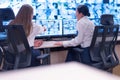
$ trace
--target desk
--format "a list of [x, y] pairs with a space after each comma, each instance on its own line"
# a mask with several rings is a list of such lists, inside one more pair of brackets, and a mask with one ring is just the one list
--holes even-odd
[[[41, 53], [46, 54], [47, 53], [47, 54], [50, 54], [50, 59], [49, 59], [50, 64], [54, 64], [60, 61], [59, 60], [63, 62], [64, 61], [63, 58], [65, 58], [67, 52], [66, 51], [65, 52], [63, 51], [65, 49], [64, 47], [58, 45], [54, 45], [56, 41], [44, 41], [43, 44], [40, 46], [39, 47], [36, 47], [34, 49], [40, 49]], [[53, 54], [51, 54], [51, 51], [53, 52]], [[58, 50], [60, 54], [58, 54]], [[58, 59], [55, 61], [55, 59]], [[62, 56], [61, 58], [60, 56]], [[63, 54], [63, 55], [60, 55]], [[55, 54], [53, 55], [53, 54]], [[54, 52], [53, 51], [54, 51]], [[56, 51], [57, 51], [57, 52]], [[59, 55], [59, 56], [58, 56]]]
[[42, 67], [28, 68], [17, 70], [0, 73], [0, 80], [120, 80], [120, 77], [110, 74], [106, 72], [101, 71], [97, 69], [95, 69], [91, 67], [86, 66], [78, 63], [63, 63], [65, 64], [61, 64], [46, 66]]
[[[65, 49], [64, 47], [59, 45], [55, 45], [55, 42], [58, 42], [56, 41], [44, 41], [42, 45], [38, 47], [34, 47], [34, 49], [41, 49], [48, 53], [50, 53], [50, 49], [55, 49], [56, 48], [60, 49], [62, 49], [60, 48]], [[57, 51], [59, 51], [58, 49]], [[64, 40], [64, 42], [65, 42], [65, 41]]]
[[118, 36], [117, 39], [117, 41], [120, 41], [120, 36]]
[[42, 45], [38, 47], [34, 47], [34, 49], [41, 49], [45, 52], [43, 53], [49, 53], [50, 55], [50, 48], [62, 47], [58, 45], [54, 45], [56, 41], [44, 41]]
[[[58, 42], [56, 41], [44, 41], [42, 45], [38, 47], [35, 47], [35, 49], [39, 49], [48, 48], [59, 48], [63, 46], [55, 45], [54, 46], [55, 42]], [[120, 36], [118, 36], [117, 41], [120, 41]]]
[[[62, 63], [64, 63], [65, 60], [68, 52], [67, 53], [68, 49], [69, 48], [60, 47], [62, 46], [55, 45], [53, 44], [57, 41], [44, 41], [43, 45], [39, 47], [36, 47], [36, 49], [40, 49], [44, 50], [45, 54], [46, 52], [50, 53], [51, 58], [50, 56], [51, 59], [50, 60], [51, 64]], [[118, 40], [120, 40], [120, 37], [118, 37]]]
[[56, 45], [55, 44], [56, 41], [44, 41], [42, 45], [38, 47], [33, 48], [35, 49], [39, 49], [48, 48], [53, 48], [60, 47], [62, 46]]

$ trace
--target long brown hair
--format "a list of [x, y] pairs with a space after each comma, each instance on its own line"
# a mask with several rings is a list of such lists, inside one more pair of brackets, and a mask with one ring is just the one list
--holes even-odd
[[30, 4], [25, 4], [23, 5], [22, 6], [18, 12], [18, 14], [17, 14], [15, 19], [12, 21], [11, 21], [9, 25], [23, 25], [24, 30], [27, 37], [30, 33], [30, 32], [32, 29], [33, 24], [32, 23], [33, 10], [32, 6], [28, 5]]

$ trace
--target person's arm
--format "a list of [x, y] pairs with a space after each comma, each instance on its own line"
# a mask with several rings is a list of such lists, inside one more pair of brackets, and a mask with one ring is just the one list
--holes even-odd
[[66, 41], [63, 42], [63, 46], [66, 47], [72, 46], [76, 46], [81, 44], [83, 40], [85, 31], [85, 27], [83, 23], [79, 22], [77, 25], [77, 27], [78, 35], [74, 38], [72, 40]]
[[63, 45], [63, 41], [57, 41], [54, 45], [64, 46]]
[[82, 44], [82, 39], [85, 37], [83, 36], [85, 31], [84, 28], [84, 24], [80, 23], [79, 23], [77, 27], [78, 33], [78, 35], [74, 38], [70, 40], [66, 41], [58, 41], [54, 44], [56, 45], [65, 46], [63, 47], [75, 46], [80, 45], [81, 42]]
[[33, 22], [33, 26], [36, 32], [35, 36], [36, 35], [40, 34], [46, 31], [46, 27], [45, 26], [41, 26], [34, 23]]

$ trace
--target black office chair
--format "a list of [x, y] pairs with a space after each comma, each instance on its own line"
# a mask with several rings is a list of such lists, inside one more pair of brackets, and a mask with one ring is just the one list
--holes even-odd
[[114, 25], [114, 18], [113, 20], [114, 16], [113, 14], [102, 14], [100, 17], [100, 24], [105, 25]]
[[50, 63], [50, 56], [49, 52], [46, 52], [46, 49], [42, 49], [44, 50], [41, 50], [41, 55], [36, 57], [38, 58], [36, 59], [40, 60], [40, 64], [43, 65], [49, 65]]
[[111, 25], [107, 26], [108, 25], [104, 26], [96, 26], [95, 29], [92, 41], [90, 48], [90, 53], [92, 61], [94, 61], [94, 65], [93, 63], [92, 65], [101, 69], [105, 70], [114, 69], [112, 68], [119, 64], [119, 60], [116, 54], [115, 47], [117, 40], [118, 33], [119, 27], [119, 25]]
[[[6, 27], [7, 35], [8, 45], [9, 46], [5, 47], [5, 60], [4, 69], [7, 70], [22, 68], [26, 68], [26, 67], [30, 66], [31, 62], [31, 56], [32, 52], [29, 46], [25, 33], [23, 29], [22, 25], [9, 25]], [[42, 60], [40, 59], [44, 59], [50, 56], [48, 55], [44, 55], [46, 56], [41, 55], [43, 56], [38, 56], [37, 59]]]
[[25, 33], [22, 27], [22, 25], [10, 25], [6, 27], [7, 29], [6, 28], [7, 33], [7, 37], [8, 45], [9, 46], [5, 47], [5, 62], [4, 69], [12, 69], [23, 68], [29, 66], [31, 62], [31, 50], [28, 43], [27, 39], [25, 35]]
[[[119, 60], [116, 54], [115, 47], [117, 41], [117, 37], [118, 33], [119, 25], [110, 25], [108, 26], [96, 26], [94, 32], [93, 37], [89, 50], [90, 56], [92, 63], [93, 64], [89, 65], [99, 69], [107, 71], [112, 72], [112, 69], [119, 64]], [[84, 50], [77, 48], [73, 49], [78, 53], [81, 53], [82, 54]], [[81, 60], [81, 59], [80, 55], [77, 55], [79, 60], [80, 62]]]

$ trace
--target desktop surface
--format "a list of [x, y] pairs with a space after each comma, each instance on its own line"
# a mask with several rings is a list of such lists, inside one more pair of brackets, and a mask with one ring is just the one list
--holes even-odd
[[44, 41], [42, 45], [37, 47], [34, 47], [34, 49], [38, 49], [49, 48], [58, 48], [63, 46], [57, 45], [54, 44], [58, 41]]
[[48, 48], [61, 47], [59, 45], [55, 45], [55, 42], [57, 41], [44, 41], [42, 45], [38, 47], [34, 47], [34, 49], [37, 49]]
[[1, 71], [0, 75], [0, 79], [3, 80], [120, 80], [120, 77], [110, 74], [106, 72], [101, 71], [97, 69], [90, 67], [89, 67], [85, 65], [73, 62], [69, 63], [66, 63], [53, 65], [41, 67], [39, 67], [29, 68], [23, 69], [11, 71], [6, 72], [8, 71], [2, 73]]

